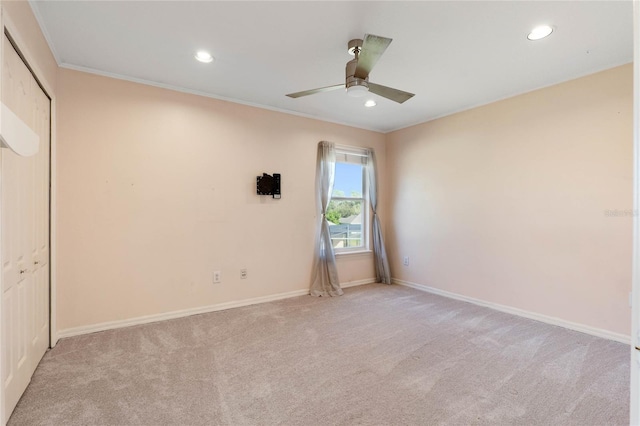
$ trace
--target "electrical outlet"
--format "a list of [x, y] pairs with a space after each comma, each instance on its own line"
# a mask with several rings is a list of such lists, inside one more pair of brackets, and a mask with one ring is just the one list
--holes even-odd
[[409, 266], [409, 256], [405, 256], [403, 259], [403, 265], [405, 266]]
[[247, 279], [248, 274], [247, 273], [247, 269], [241, 269], [240, 274], [241, 279]]
[[220, 283], [221, 281], [221, 272], [219, 271], [214, 271], [213, 274], [213, 283]]

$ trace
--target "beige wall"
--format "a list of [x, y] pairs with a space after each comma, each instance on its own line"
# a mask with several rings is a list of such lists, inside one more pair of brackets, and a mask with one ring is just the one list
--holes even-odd
[[[399, 279], [627, 335], [630, 331], [630, 309], [628, 303], [631, 279], [632, 216], [608, 217], [605, 210], [632, 210], [632, 65], [617, 68], [391, 133], [387, 141], [390, 216], [388, 242], [393, 277]], [[410, 256], [410, 266], [402, 266], [402, 256]]]
[[[385, 181], [385, 151], [383, 134], [98, 76], [60, 68], [58, 112], [58, 322], [60, 330], [76, 327], [304, 289], [309, 286], [316, 221], [314, 191], [317, 142], [325, 139], [339, 144], [374, 147], [378, 155], [381, 180]], [[341, 282], [374, 278], [372, 256], [358, 255], [338, 258]], [[282, 199], [278, 200], [255, 194], [255, 177], [262, 173], [282, 173]], [[222, 284], [212, 284], [212, 271], [222, 270]], [[248, 268], [248, 279], [240, 280], [240, 268]]]
[[[382, 212], [394, 278], [411, 282], [627, 335], [631, 318], [627, 300], [630, 289], [631, 217], [606, 216], [604, 211], [632, 209], [631, 65], [627, 65], [386, 135], [63, 69], [58, 72], [58, 307], [58, 330], [305, 289], [309, 281], [315, 220], [313, 194], [316, 143], [320, 140], [377, 148], [382, 192], [387, 210]], [[343, 283], [373, 277], [371, 255], [338, 258]], [[278, 201], [254, 195], [254, 178], [263, 172], [283, 174], [283, 198]], [[212, 270], [222, 270], [223, 283], [211, 284]], [[239, 280], [239, 269], [248, 268], [249, 280]], [[411, 256], [410, 267], [401, 266], [402, 256]]]

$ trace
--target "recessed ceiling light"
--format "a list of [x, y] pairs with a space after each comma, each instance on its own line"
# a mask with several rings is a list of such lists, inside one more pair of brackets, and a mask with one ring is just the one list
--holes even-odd
[[212, 62], [214, 58], [213, 59], [212, 55], [205, 51], [199, 51], [195, 54], [195, 58], [199, 61], [204, 63], [208, 63]]
[[373, 100], [367, 100], [364, 105], [366, 107], [373, 107], [377, 105], [375, 101]]
[[551, 26], [547, 25], [536, 26], [528, 35], [527, 38], [532, 41], [539, 40], [548, 36], [553, 32], [553, 28]]

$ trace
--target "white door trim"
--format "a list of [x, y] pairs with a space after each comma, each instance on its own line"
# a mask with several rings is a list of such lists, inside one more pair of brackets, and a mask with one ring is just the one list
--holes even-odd
[[[4, 384], [0, 384], [0, 425], [5, 425], [4, 418], [5, 420], [5, 405]], [[4, 347], [4, 342], [2, 338], [4, 334], [2, 330], [3, 325], [2, 321], [3, 315], [2, 300], [0, 297], [0, 348]], [[4, 376], [4, 367], [5, 363], [2, 357], [2, 351], [0, 351], [0, 381]], [[4, 7], [0, 7], [0, 28], [4, 28]], [[3, 53], [2, 49], [3, 43], [0, 43], [0, 64], [2, 64]], [[2, 210], [1, 197], [0, 200], [0, 224], [2, 217]], [[0, 289], [3, 289], [2, 275], [4, 274], [0, 274]], [[0, 66], [0, 83], [2, 77], [2, 66]], [[2, 237], [1, 226], [0, 227], [0, 241], [2, 241]], [[2, 183], [1, 180], [1, 172], [0, 175], [0, 187]], [[2, 98], [0, 92], [0, 100]], [[3, 87], [1, 83], [0, 88]]]
[[640, 113], [640, 1], [634, 0], [633, 4], [634, 46], [634, 71], [633, 118], [634, 134], [633, 139], [634, 153], [633, 157], [634, 173], [634, 207], [633, 230], [632, 287], [632, 319], [631, 352], [630, 403], [630, 425], [640, 425], [640, 351], [635, 349], [640, 347], [640, 219], [639, 215], [640, 203]]

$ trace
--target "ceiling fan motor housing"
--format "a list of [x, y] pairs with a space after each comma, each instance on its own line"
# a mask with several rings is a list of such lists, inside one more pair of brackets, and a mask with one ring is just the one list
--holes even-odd
[[354, 76], [356, 69], [357, 63], [357, 59], [353, 59], [347, 63], [346, 68], [346, 80], [345, 84], [347, 93], [352, 96], [357, 97], [363, 96], [369, 91], [368, 77], [365, 79], [358, 78]]

